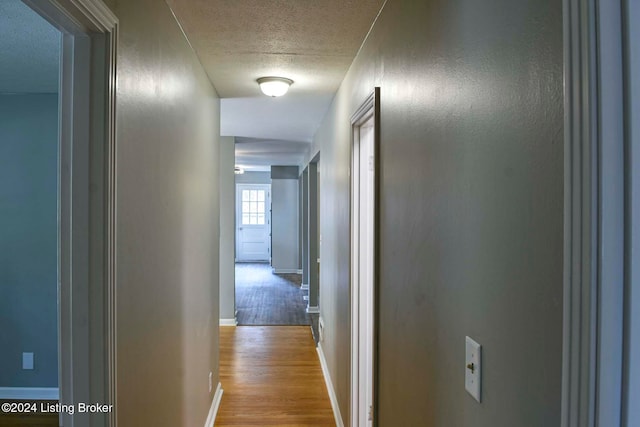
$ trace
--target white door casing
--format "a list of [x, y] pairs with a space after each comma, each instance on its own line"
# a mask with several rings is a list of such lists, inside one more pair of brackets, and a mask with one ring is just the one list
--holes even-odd
[[236, 261], [269, 261], [271, 257], [271, 211], [270, 184], [237, 184], [236, 199]]
[[[360, 128], [359, 155], [360, 166], [359, 170], [360, 174], [359, 202], [360, 206], [359, 238], [360, 242], [359, 283], [359, 300], [360, 304], [359, 321], [359, 344], [361, 355], [360, 360], [359, 375], [361, 387], [360, 408], [372, 408], [373, 402], [373, 310], [374, 256], [374, 184], [373, 115]], [[373, 421], [369, 413], [369, 409], [365, 411], [359, 411], [359, 426], [371, 426]]]
[[59, 232], [58, 323], [60, 404], [71, 404], [81, 402], [113, 405], [113, 410], [105, 414], [76, 413], [60, 412], [59, 425], [67, 427], [116, 425], [116, 285], [115, 231], [116, 219], [116, 170], [115, 111], [118, 29], [118, 19], [101, 0], [22, 0], [30, 7], [62, 32], [60, 104], [59, 160]]
[[376, 262], [377, 240], [376, 232], [377, 210], [376, 192], [377, 154], [377, 113], [379, 94], [377, 87], [375, 91], [352, 117], [353, 142], [352, 150], [351, 189], [351, 282], [352, 310], [351, 377], [351, 426], [366, 427], [373, 426], [376, 412], [375, 397], [375, 362], [376, 331], [375, 326]]

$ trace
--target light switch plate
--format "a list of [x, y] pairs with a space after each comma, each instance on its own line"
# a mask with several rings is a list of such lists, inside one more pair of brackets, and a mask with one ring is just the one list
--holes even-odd
[[466, 338], [465, 377], [465, 388], [467, 392], [479, 402], [481, 402], [481, 345], [474, 341], [474, 340], [467, 336]]
[[32, 352], [23, 352], [22, 355], [22, 369], [25, 370], [33, 370], [34, 368], [34, 353]]

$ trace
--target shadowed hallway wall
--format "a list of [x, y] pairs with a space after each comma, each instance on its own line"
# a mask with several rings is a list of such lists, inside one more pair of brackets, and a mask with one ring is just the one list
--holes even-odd
[[236, 235], [235, 218], [236, 207], [235, 202], [236, 193], [234, 168], [235, 164], [235, 137], [220, 137], [220, 314], [220, 319], [228, 323], [234, 321], [236, 308], [235, 299], [235, 239]]
[[[385, 6], [341, 86], [313, 142], [309, 160], [321, 149], [322, 231], [320, 300], [325, 329], [324, 351], [345, 423], [349, 417], [350, 347], [349, 220], [350, 117], [377, 85], [381, 87], [380, 215], [379, 426], [472, 427], [517, 426], [545, 427], [559, 424], [561, 412], [563, 264], [563, 102], [562, 2], [549, 0], [431, 0], [427, 1], [389, 0]], [[483, 345], [482, 404], [477, 403], [464, 391], [464, 344], [467, 334]]]
[[[121, 22], [118, 52], [117, 126], [117, 214], [118, 372], [117, 422], [120, 427], [154, 426], [204, 426], [218, 380], [219, 260], [219, 98], [166, 3], [162, 0], [107, 1]], [[213, 391], [208, 386], [210, 371], [212, 375]]]

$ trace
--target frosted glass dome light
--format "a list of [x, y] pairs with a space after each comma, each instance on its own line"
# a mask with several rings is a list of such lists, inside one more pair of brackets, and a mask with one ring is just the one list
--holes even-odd
[[283, 95], [287, 93], [289, 86], [294, 82], [290, 79], [279, 77], [261, 77], [257, 81], [263, 93], [268, 96], [274, 97], [278, 97]]

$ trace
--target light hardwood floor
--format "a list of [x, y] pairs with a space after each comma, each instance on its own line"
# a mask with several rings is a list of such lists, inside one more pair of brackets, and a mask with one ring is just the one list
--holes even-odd
[[14, 400], [0, 400], [0, 404], [5, 403], [25, 403], [27, 402], [31, 404], [35, 403], [38, 410], [38, 412], [32, 413], [24, 413], [20, 414], [16, 413], [8, 413], [0, 412], [0, 427], [58, 427], [58, 413], [40, 413], [39, 410], [41, 403], [50, 404], [54, 404], [58, 401], [36, 401]]
[[315, 346], [309, 326], [242, 326], [238, 327], [222, 327], [220, 335], [220, 380], [224, 392], [215, 423], [216, 427], [235, 426], [335, 426], [333, 414]]

